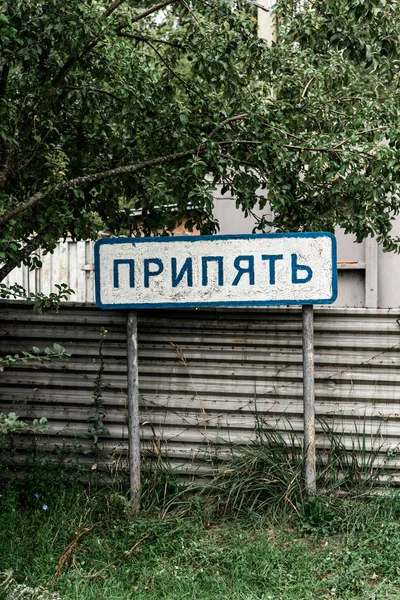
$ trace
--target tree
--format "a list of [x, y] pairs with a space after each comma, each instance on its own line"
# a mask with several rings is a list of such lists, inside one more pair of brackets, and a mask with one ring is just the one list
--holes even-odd
[[60, 0], [15, 0], [0, 6], [0, 198], [1, 279], [21, 261], [34, 266], [37, 247], [51, 251], [59, 237], [94, 238], [102, 227], [117, 232], [128, 226], [135, 231], [132, 209], [141, 209], [143, 231], [169, 233], [191, 205], [191, 222], [207, 233], [217, 228], [212, 216], [212, 192], [216, 185], [232, 192], [246, 215], [267, 202], [256, 190], [266, 188], [274, 216], [273, 223], [262, 217], [257, 225], [260, 231], [271, 225], [281, 230], [331, 230], [338, 224], [361, 240], [371, 234], [387, 249], [398, 249], [399, 241], [390, 236], [392, 218], [399, 212], [398, 186], [400, 177], [399, 125], [400, 4], [395, 0], [278, 0], [276, 14], [279, 23], [278, 42], [270, 47], [257, 37], [256, 9], [244, 0], [164, 0], [152, 5], [148, 0], [94, 0], [67, 3]]

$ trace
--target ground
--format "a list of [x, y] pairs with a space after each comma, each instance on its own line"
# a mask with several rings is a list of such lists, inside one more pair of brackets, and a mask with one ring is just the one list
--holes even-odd
[[[184, 600], [317, 600], [400, 599], [400, 498], [393, 493], [387, 498], [356, 500], [318, 498], [306, 506], [290, 507], [280, 506], [260, 511], [255, 510], [222, 516], [214, 513], [210, 500], [187, 498], [181, 495], [145, 509], [140, 516], [132, 515], [126, 495], [111, 489], [65, 488], [36, 494], [29, 490], [27, 497], [5, 487], [1, 496], [0, 535], [0, 571], [8, 574], [8, 589], [2, 591], [4, 599], [27, 598], [82, 600]], [[26, 585], [36, 590], [23, 595]], [[10, 584], [11, 571], [15, 587]]]

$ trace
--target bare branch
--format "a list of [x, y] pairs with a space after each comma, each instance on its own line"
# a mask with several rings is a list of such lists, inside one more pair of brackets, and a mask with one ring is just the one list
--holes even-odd
[[92, 184], [96, 184], [103, 180], [115, 177], [129, 175], [144, 169], [181, 160], [194, 155], [194, 151], [187, 151], [154, 158], [142, 162], [120, 167], [113, 169], [83, 176], [67, 181], [60, 182], [50, 189], [38, 192], [29, 198], [21, 202], [6, 213], [0, 217], [0, 226], [5, 224], [19, 214], [55, 193], [60, 192], [75, 187], [82, 187]]

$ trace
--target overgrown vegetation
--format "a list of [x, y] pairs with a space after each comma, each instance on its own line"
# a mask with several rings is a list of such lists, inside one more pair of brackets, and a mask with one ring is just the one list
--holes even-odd
[[[304, 492], [302, 453], [293, 434], [286, 438], [260, 424], [257, 438], [218, 470], [207, 486], [191, 485], [184, 487], [160, 459], [144, 478], [143, 510], [140, 516], [134, 515], [127, 495], [121, 485], [99, 487], [94, 478], [84, 486], [76, 481], [63, 482], [63, 467], [59, 462], [59, 480], [47, 465], [41, 464], [42, 481], [28, 470], [16, 480], [3, 481], [0, 497], [0, 596], [6, 600], [53, 598], [83, 600], [106, 598], [110, 600], [153, 600], [189, 598], [205, 600], [317, 600], [396, 599], [400, 583], [398, 556], [400, 549], [400, 497], [398, 491], [381, 488], [378, 495], [370, 494], [372, 480], [381, 473], [371, 470], [357, 446], [349, 450], [346, 464], [340, 444], [333, 448], [329, 470], [321, 459], [320, 484], [324, 482], [325, 492], [310, 498]], [[341, 498], [337, 493], [338, 478], [333, 475], [344, 466], [342, 480], [348, 494]]]
[[103, 377], [105, 362], [103, 351], [103, 347], [107, 333], [107, 329], [101, 328], [98, 352], [99, 356], [99, 368], [93, 385], [92, 402], [89, 409], [88, 424], [88, 437], [91, 441], [90, 448], [85, 452], [91, 454], [94, 461], [92, 467], [93, 471], [97, 469], [99, 460], [107, 458], [107, 452], [105, 452], [103, 438], [110, 435], [109, 429], [104, 425], [104, 419], [106, 416], [106, 410], [102, 400], [103, 390]]
[[56, 291], [46, 295], [41, 292], [27, 292], [23, 287], [18, 284], [14, 284], [10, 286], [4, 284], [0, 284], [0, 299], [22, 299], [33, 305], [34, 311], [40, 314], [43, 314], [51, 312], [58, 312], [61, 302], [68, 300], [71, 295], [75, 293], [72, 289], [68, 288], [67, 284], [55, 284]]
[[[70, 295], [74, 294], [74, 291], [65, 284], [55, 284], [56, 291], [46, 295], [40, 292], [35, 293], [26, 291], [23, 287], [17, 284], [9, 286], [0, 283], [0, 299], [22, 299], [33, 305], [34, 311], [40, 314], [44, 314], [58, 311], [62, 301], [68, 299]], [[47, 347], [42, 350], [35, 346], [30, 351], [22, 350], [18, 353], [14, 354], [8, 354], [0, 358], [0, 373], [6, 368], [15, 365], [19, 365], [39, 363], [43, 363], [58, 359], [61, 360], [67, 360], [71, 355], [64, 347], [54, 342], [52, 348]], [[42, 417], [38, 419], [34, 419], [32, 424], [28, 424], [21, 420], [15, 412], [7, 413], [0, 413], [0, 443], [2, 435], [11, 435], [20, 432], [36, 434], [41, 433], [48, 428], [48, 423], [46, 417]]]
[[0, 357], [0, 372], [12, 365], [32, 363], [37, 362], [41, 363], [49, 361], [53, 359], [67, 360], [70, 356], [61, 345], [54, 343], [52, 348], [48, 347], [41, 351], [38, 347], [33, 347], [31, 352], [25, 351], [12, 355], [7, 355], [4, 357]]
[[[206, 233], [217, 229], [212, 213], [214, 189], [231, 193], [246, 215], [266, 207], [267, 198], [258, 188], [267, 189], [275, 226], [282, 231], [331, 230], [338, 224], [360, 240], [371, 234], [387, 249], [399, 249], [398, 238], [391, 234], [392, 220], [399, 212], [399, 120], [400, 8], [398, 0], [276, 0], [278, 38], [271, 47], [257, 36], [257, 9], [245, 0], [150, 0], [67, 2], [60, 0], [13, 0], [0, 5], [0, 281], [20, 262], [38, 264], [37, 248], [52, 251], [59, 237], [70, 234], [77, 239], [95, 239], [99, 230], [169, 234], [191, 211], [188, 227], [198, 226]], [[269, 226], [270, 210], [257, 223], [260, 232]]]
[[188, 598], [218, 600], [256, 600], [272, 598], [276, 600], [357, 599], [395, 599], [400, 581], [398, 555], [400, 548], [399, 496], [364, 501], [320, 500], [312, 515], [285, 511], [250, 511], [233, 520], [203, 512], [201, 503], [182, 516], [178, 506], [168, 514], [158, 512], [156, 505], [149, 507], [138, 517], [133, 517], [126, 497], [112, 490], [99, 491], [76, 488], [64, 491], [46, 505], [24, 506], [9, 491], [1, 496], [0, 570], [12, 572], [15, 583], [70, 599], [95, 599], [120, 600], [130, 598], [149, 600]]
[[[61, 345], [54, 343], [52, 348], [47, 347], [42, 350], [37, 347], [33, 347], [31, 352], [21, 350], [21, 352], [13, 355], [9, 354], [4, 357], [0, 357], [0, 373], [6, 368], [14, 365], [32, 363], [44, 363], [55, 359], [66, 360], [71, 356]], [[2, 436], [8, 436], [22, 432], [36, 434], [43, 433], [48, 427], [48, 422], [46, 417], [34, 419], [32, 423], [28, 424], [20, 419], [20, 418], [15, 412], [5, 413], [0, 413], [0, 443], [2, 440]]]

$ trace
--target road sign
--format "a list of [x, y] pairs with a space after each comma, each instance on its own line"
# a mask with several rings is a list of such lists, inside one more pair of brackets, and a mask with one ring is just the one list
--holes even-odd
[[334, 302], [337, 295], [336, 241], [332, 233], [318, 233], [194, 236], [137, 238], [112, 238], [98, 241], [95, 247], [96, 304], [104, 309], [122, 309], [257, 306], [327, 304]]

